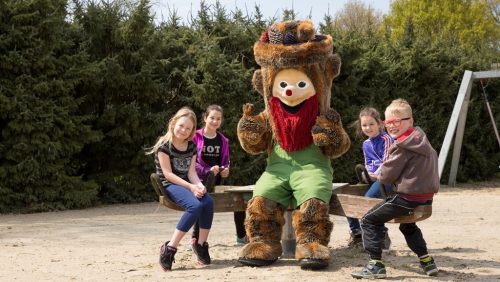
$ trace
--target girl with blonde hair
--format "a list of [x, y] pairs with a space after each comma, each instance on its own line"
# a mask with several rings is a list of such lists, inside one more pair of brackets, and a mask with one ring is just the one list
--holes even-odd
[[196, 116], [190, 108], [184, 106], [169, 120], [167, 133], [159, 138], [156, 143], [146, 154], [154, 154], [156, 171], [160, 178], [166, 195], [185, 210], [178, 223], [170, 240], [165, 242], [160, 248], [160, 264], [164, 271], [170, 271], [179, 243], [189, 229], [198, 221], [200, 226], [200, 232], [195, 252], [198, 258], [199, 263], [206, 265], [211, 263], [207, 240], [214, 216], [213, 201], [198, 176], [195, 168], [197, 149], [195, 144], [192, 140], [196, 129]]

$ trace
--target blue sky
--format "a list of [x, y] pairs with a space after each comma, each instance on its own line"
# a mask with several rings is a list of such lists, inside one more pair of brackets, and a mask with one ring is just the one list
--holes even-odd
[[[302, 19], [308, 17], [311, 13], [313, 22], [316, 25], [323, 20], [325, 14], [335, 15], [336, 12], [343, 9], [344, 5], [349, 0], [304, 0], [300, 1], [296, 0], [252, 0], [248, 1], [240, 0], [218, 0], [228, 11], [234, 10], [236, 6], [244, 12], [248, 10], [249, 14], [253, 14], [255, 4], [259, 5], [265, 20], [274, 16], [281, 18], [283, 10], [293, 8], [297, 14], [297, 19]], [[184, 20], [190, 15], [191, 11], [193, 15], [196, 15], [200, 1], [184, 0], [151, 0], [152, 9], [156, 16], [157, 21], [161, 21], [162, 15], [166, 19], [169, 14], [168, 9], [172, 10], [175, 9], [180, 17]], [[362, 2], [383, 13], [388, 13], [391, 0], [362, 0]], [[217, 1], [206, 0], [205, 3], [211, 5]]]

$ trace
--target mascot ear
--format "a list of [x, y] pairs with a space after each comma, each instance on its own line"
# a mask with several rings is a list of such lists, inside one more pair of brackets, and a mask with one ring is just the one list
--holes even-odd
[[341, 66], [341, 61], [340, 57], [336, 54], [333, 55], [328, 57], [326, 65], [326, 70], [330, 78], [332, 79], [334, 78], [339, 74]]
[[256, 69], [258, 70], [255, 70], [253, 76], [252, 81], [254, 89], [259, 92], [263, 97], [264, 95], [263, 82], [262, 78], [262, 74], [260, 69]]

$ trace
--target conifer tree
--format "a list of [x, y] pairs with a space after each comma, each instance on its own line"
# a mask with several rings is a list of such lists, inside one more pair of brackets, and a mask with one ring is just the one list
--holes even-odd
[[79, 175], [82, 165], [75, 157], [84, 145], [98, 140], [99, 135], [92, 131], [88, 124], [88, 116], [77, 114], [81, 100], [73, 98], [75, 86], [78, 82], [78, 68], [82, 61], [82, 57], [72, 52], [72, 42], [68, 35], [69, 26], [65, 21], [66, 13], [66, 0], [9, 1], [2, 3], [2, 14], [0, 18], [0, 100], [1, 109], [0, 114], [0, 211], [37, 211], [70, 208], [88, 207], [96, 201], [97, 185], [92, 181], [86, 181]]
[[86, 174], [90, 179], [94, 179], [101, 186], [99, 197], [106, 202], [132, 202], [155, 199], [147, 177], [152, 168], [152, 163], [144, 154], [146, 146], [153, 144], [159, 129], [164, 128], [165, 120], [165, 111], [160, 102], [167, 97], [161, 97], [165, 90], [161, 82], [169, 79], [169, 74], [162, 72], [161, 61], [169, 58], [162, 58], [160, 39], [156, 34], [155, 27], [148, 0], [142, 0], [129, 9], [124, 9], [119, 2], [79, 3], [75, 18], [78, 25], [82, 27], [86, 39], [81, 44], [89, 55], [93, 74], [91, 80], [87, 80], [80, 89], [80, 95], [87, 97], [82, 112], [96, 116], [93, 127], [103, 133], [102, 141], [85, 147], [82, 154], [83, 161], [88, 164]]

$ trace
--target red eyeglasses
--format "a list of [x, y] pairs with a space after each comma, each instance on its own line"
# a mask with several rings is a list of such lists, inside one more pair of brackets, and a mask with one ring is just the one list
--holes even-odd
[[384, 120], [383, 122], [385, 126], [387, 126], [391, 125], [395, 127], [399, 126], [403, 120], [408, 120], [412, 118], [410, 117], [406, 117], [408, 118], [397, 118], [388, 120]]

